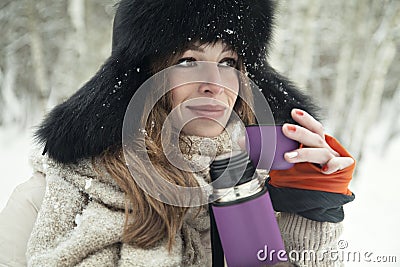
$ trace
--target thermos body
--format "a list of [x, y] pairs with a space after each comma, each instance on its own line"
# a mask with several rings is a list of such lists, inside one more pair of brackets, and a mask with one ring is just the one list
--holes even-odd
[[274, 215], [274, 211], [270, 200], [268, 192], [265, 187], [262, 191], [253, 196], [247, 197], [247, 199], [243, 199], [226, 203], [215, 203], [211, 204], [227, 263], [229, 267], [242, 266], [250, 267], [276, 263], [282, 261], [282, 257], [286, 257], [284, 246], [276, 219]]
[[265, 184], [266, 177], [258, 174], [246, 152], [227, 157], [224, 155], [214, 161], [210, 167], [210, 173], [213, 183], [213, 196], [217, 199], [210, 204], [211, 210], [210, 215], [212, 228], [216, 226], [217, 230], [212, 232], [218, 232], [219, 241], [212, 243], [213, 248], [216, 243], [220, 243], [227, 263], [229, 267], [249, 267], [273, 264], [287, 260], [286, 252], [270, 197]]

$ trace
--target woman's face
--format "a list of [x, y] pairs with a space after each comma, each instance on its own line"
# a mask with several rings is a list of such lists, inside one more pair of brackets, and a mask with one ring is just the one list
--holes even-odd
[[[230, 116], [239, 91], [239, 83], [238, 72], [235, 68], [237, 64], [238, 57], [236, 53], [229, 49], [221, 41], [214, 44], [207, 44], [195, 47], [185, 51], [176, 64], [172, 73], [169, 78], [171, 84], [177, 86], [172, 86], [172, 116], [174, 124], [179, 129], [186, 135], [191, 135], [211, 137], [219, 135], [223, 130]], [[183, 82], [188, 80], [193, 82]]]

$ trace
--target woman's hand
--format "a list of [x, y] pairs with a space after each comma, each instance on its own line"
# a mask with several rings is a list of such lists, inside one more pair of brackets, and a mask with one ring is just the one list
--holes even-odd
[[341, 157], [336, 151], [331, 148], [325, 140], [324, 128], [323, 128], [322, 124], [305, 111], [298, 109], [293, 109], [291, 113], [292, 118], [300, 125], [288, 124], [284, 124], [282, 130], [287, 137], [297, 141], [303, 145], [302, 147], [293, 151], [285, 153], [285, 158], [289, 163], [309, 162], [321, 165], [321, 171], [325, 174], [330, 174], [350, 166], [355, 162], [351, 157]]
[[347, 150], [334, 138], [324, 133], [322, 125], [314, 118], [302, 110], [297, 109], [293, 109], [291, 115], [298, 125], [290, 124], [285, 124], [282, 129], [284, 135], [303, 144], [298, 149], [285, 153], [285, 159], [292, 163], [297, 163], [291, 168], [284, 170], [270, 170], [267, 184], [273, 205], [275, 210], [291, 213], [295, 213], [311, 220], [336, 223], [342, 221], [344, 217], [342, 206], [354, 199], [354, 195], [348, 188], [350, 182], [352, 178], [355, 167], [355, 162]]

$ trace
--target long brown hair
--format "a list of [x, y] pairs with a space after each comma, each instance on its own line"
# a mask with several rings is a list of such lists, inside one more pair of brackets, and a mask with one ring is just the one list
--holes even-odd
[[[170, 251], [174, 243], [176, 235], [181, 227], [188, 208], [166, 204], [154, 198], [148, 194], [135, 182], [127, 166], [127, 161], [143, 177], [149, 180], [149, 186], [159, 186], [151, 181], [152, 174], [146, 165], [135, 153], [147, 153], [153, 167], [165, 180], [173, 184], [186, 187], [194, 187], [198, 185], [193, 173], [185, 171], [171, 165], [163, 152], [161, 142], [161, 131], [162, 125], [171, 110], [171, 103], [170, 94], [166, 93], [150, 111], [148, 118], [141, 118], [144, 126], [144, 147], [140, 147], [130, 154], [124, 153], [121, 147], [104, 151], [100, 161], [106, 169], [125, 193], [126, 197], [125, 218], [125, 226], [122, 241], [145, 249], [152, 247], [167, 239], [167, 246]], [[241, 83], [239, 87], [239, 95], [234, 106], [234, 110], [245, 124], [254, 123], [254, 116], [251, 109], [252, 101], [252, 95], [250, 87], [245, 83]], [[175, 54], [165, 60], [155, 60], [152, 69], [155, 73], [174, 64], [183, 54]], [[243, 61], [239, 58], [237, 68], [244, 77], [245, 71]], [[177, 196], [172, 194], [164, 197], [173, 198]], [[145, 109], [150, 107], [145, 105]]]

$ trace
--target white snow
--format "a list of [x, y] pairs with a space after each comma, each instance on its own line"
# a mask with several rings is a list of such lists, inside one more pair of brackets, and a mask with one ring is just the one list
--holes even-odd
[[29, 163], [29, 154], [31, 147], [31, 131], [23, 131], [16, 127], [10, 127], [4, 128], [0, 127], [0, 169], [1, 173], [0, 184], [0, 211], [4, 207], [9, 197], [16, 186], [21, 183], [29, 179], [32, 173], [32, 170]]
[[[397, 137], [385, 150], [383, 154], [377, 153], [379, 147], [375, 145], [373, 140], [377, 138], [377, 131], [370, 136], [368, 144], [370, 144], [367, 155], [361, 164], [357, 166], [359, 173], [357, 179], [353, 181], [350, 187], [354, 192], [357, 198], [353, 202], [345, 206], [345, 231], [341, 239], [348, 242], [348, 246], [347, 251], [355, 252], [360, 251], [362, 256], [366, 253], [371, 253], [371, 262], [367, 262], [363, 261], [358, 263], [348, 262], [345, 266], [400, 266], [400, 210], [399, 206], [400, 202], [400, 177], [399, 173], [400, 161], [398, 156], [400, 149], [400, 137]], [[378, 263], [372, 261], [378, 259], [374, 256], [395, 256], [398, 263]]]
[[82, 215], [81, 214], [77, 214], [75, 218], [75, 223], [78, 227], [79, 226], [82, 220]]
[[229, 34], [233, 34], [235, 32], [233, 30], [229, 29], [225, 29], [224, 31]]
[[91, 187], [92, 183], [92, 178], [88, 179], [86, 179], [85, 184], [85, 190], [87, 190]]

